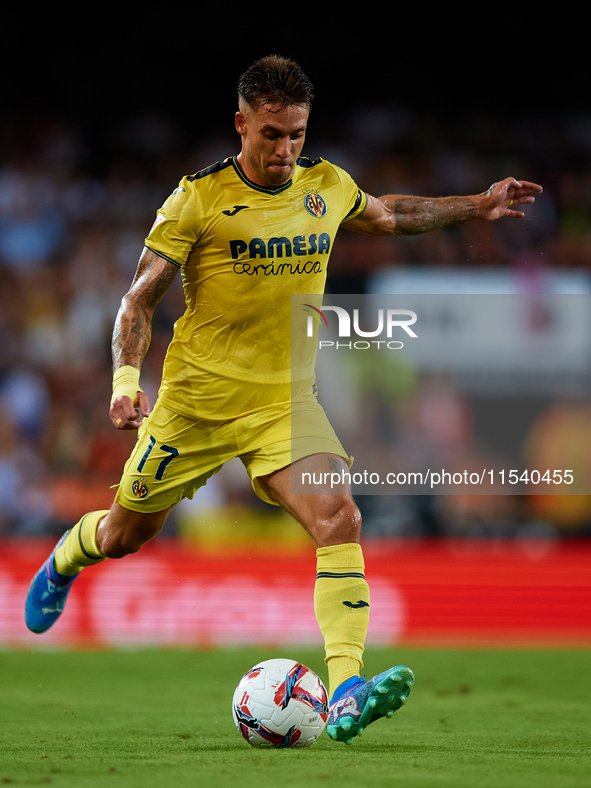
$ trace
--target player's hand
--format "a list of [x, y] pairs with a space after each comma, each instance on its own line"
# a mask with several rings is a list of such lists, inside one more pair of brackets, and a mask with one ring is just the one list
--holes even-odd
[[482, 195], [482, 203], [480, 218], [487, 220], [494, 220], [505, 217], [512, 218], [523, 218], [525, 214], [521, 210], [516, 210], [514, 206], [533, 204], [535, 200], [535, 196], [542, 193], [543, 189], [540, 185], [525, 181], [519, 181], [510, 177], [495, 183]]
[[144, 417], [148, 416], [151, 410], [149, 400], [146, 394], [142, 391], [137, 391], [137, 408], [130, 397], [123, 395], [115, 398], [112, 403], [110, 409], [110, 417], [112, 422], [117, 429], [124, 430], [136, 430], [140, 427]]

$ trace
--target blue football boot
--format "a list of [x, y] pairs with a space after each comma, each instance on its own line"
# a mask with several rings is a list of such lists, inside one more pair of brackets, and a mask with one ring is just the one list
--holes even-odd
[[332, 697], [327, 725], [327, 732], [332, 739], [350, 744], [356, 736], [360, 735], [368, 725], [382, 717], [390, 718], [407, 700], [414, 682], [413, 672], [407, 667], [400, 665], [379, 674], [369, 681], [359, 677], [353, 677], [339, 686]]
[[62, 536], [49, 557], [42, 566], [33, 579], [29, 588], [25, 608], [25, 621], [28, 629], [35, 633], [43, 633], [51, 627], [63, 612], [66, 600], [72, 584], [78, 575], [64, 575], [56, 571], [54, 567], [54, 556], [57, 549], [71, 532], [67, 530]]

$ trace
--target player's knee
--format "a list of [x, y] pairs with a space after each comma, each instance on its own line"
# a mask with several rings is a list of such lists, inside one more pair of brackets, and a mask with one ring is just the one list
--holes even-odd
[[97, 545], [102, 555], [108, 558], [122, 558], [130, 554], [137, 552], [161, 530], [165, 517], [164, 513], [160, 516], [131, 514], [122, 517], [119, 513], [112, 521], [109, 516], [100, 524], [97, 533]]
[[362, 523], [362, 518], [358, 506], [350, 499], [340, 501], [334, 505], [318, 519], [315, 530], [317, 546], [325, 546], [339, 544], [355, 543], [359, 541]]
[[103, 539], [100, 546], [101, 553], [108, 558], [116, 559], [125, 557], [125, 556], [139, 551], [145, 542], [129, 536], [125, 534], [111, 534]]
[[138, 533], [136, 529], [123, 529], [111, 528], [103, 534], [101, 541], [99, 546], [102, 554], [109, 558], [117, 559], [133, 553], [138, 552], [148, 539]]

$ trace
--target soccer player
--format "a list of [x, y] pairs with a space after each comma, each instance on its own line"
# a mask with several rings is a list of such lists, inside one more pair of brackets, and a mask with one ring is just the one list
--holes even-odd
[[[345, 171], [324, 160], [301, 157], [313, 95], [312, 85], [296, 62], [272, 55], [253, 64], [240, 78], [235, 126], [241, 140], [240, 153], [183, 179], [158, 212], [147, 238], [134, 279], [118, 310], [112, 343], [114, 371], [110, 417], [117, 430], [139, 430], [137, 443], [125, 466], [111, 510], [90, 512], [65, 533], [32, 582], [26, 604], [26, 625], [37, 634], [48, 630], [61, 614], [71, 585], [83, 568], [135, 552], [160, 531], [172, 506], [192, 495], [231, 458], [240, 456], [257, 494], [266, 502], [283, 507], [305, 528], [317, 546], [317, 571], [313, 605], [324, 640], [331, 702], [327, 731], [333, 739], [350, 743], [371, 721], [390, 716], [405, 702], [413, 683], [412, 670], [399, 665], [367, 681], [360, 676], [371, 602], [360, 541], [361, 515], [347, 487], [334, 494], [292, 494], [290, 466], [306, 458], [318, 472], [350, 467], [351, 462], [316, 399], [313, 371], [293, 369], [290, 342], [291, 294], [323, 294], [329, 257], [339, 226], [370, 235], [416, 234], [467, 221], [523, 217], [518, 205], [532, 203], [542, 187], [508, 177], [477, 196], [433, 198], [393, 195], [376, 198], [365, 193]], [[181, 270], [187, 309], [177, 323], [165, 360], [158, 398], [153, 411], [139, 383], [141, 364], [150, 343], [150, 328], [154, 309]], [[292, 417], [305, 428], [295, 449], [291, 437]]]

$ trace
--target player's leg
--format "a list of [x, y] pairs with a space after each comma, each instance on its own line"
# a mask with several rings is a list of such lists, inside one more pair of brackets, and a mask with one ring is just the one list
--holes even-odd
[[[366, 682], [360, 675], [363, 664], [363, 655], [369, 619], [370, 598], [362, 551], [359, 541], [361, 526], [361, 515], [348, 489], [343, 485], [328, 493], [305, 495], [292, 493], [292, 466], [282, 469], [258, 480], [267, 497], [284, 508], [306, 529], [317, 545], [317, 573], [314, 598], [316, 617], [325, 641], [326, 662], [329, 674], [330, 715], [327, 729], [332, 738], [349, 743], [370, 723], [382, 717], [389, 717], [406, 701], [414, 679], [412, 672], [404, 666], [397, 666]], [[304, 463], [317, 471], [331, 473], [345, 463], [340, 457], [327, 454], [306, 458]]]
[[[359, 676], [363, 663], [364, 644], [369, 620], [370, 599], [361, 547], [359, 543], [361, 528], [361, 514], [347, 488], [336, 490], [335, 494], [295, 495], [291, 493], [291, 466], [256, 480], [270, 499], [281, 506], [304, 527], [316, 544], [317, 571], [314, 597], [315, 613], [325, 641], [326, 659], [329, 675], [329, 689], [330, 695], [342, 683], [353, 676]], [[316, 469], [331, 468], [344, 464], [343, 459], [330, 455], [318, 455], [309, 459], [307, 467], [313, 464]]]
[[[76, 578], [84, 568], [101, 562], [110, 557], [118, 558], [138, 550], [159, 531], [174, 501], [168, 499], [168, 490], [155, 492], [153, 481], [146, 482], [141, 474], [153, 456], [159, 458], [155, 441], [147, 427], [147, 423], [159, 430], [159, 415], [156, 408], [140, 429], [134, 449], [125, 466], [115, 501], [110, 509], [90, 512], [64, 534], [31, 583], [25, 604], [25, 619], [27, 627], [35, 633], [44, 633], [55, 623], [63, 611], [67, 597]], [[158, 487], [170, 486], [170, 472], [165, 482]], [[171, 453], [164, 453], [168, 468]]]
[[55, 550], [54, 561], [55, 569], [61, 574], [69, 576], [78, 574], [84, 567], [93, 565], [109, 558], [118, 558], [137, 551], [160, 531], [171, 508], [155, 512], [140, 512], [132, 511], [114, 502], [110, 510], [95, 511], [84, 515], [70, 531], [66, 533]]
[[89, 566], [109, 558], [120, 558], [140, 550], [143, 545], [157, 535], [163, 526], [171, 507], [162, 511], [150, 512], [133, 511], [114, 502], [110, 510], [94, 512], [85, 515], [68, 534], [66, 539], [55, 551], [54, 563], [57, 570], [63, 574], [70, 575], [79, 573], [85, 566]]
[[164, 510], [153, 512], [138, 512], [127, 509], [115, 502], [108, 515], [100, 520], [96, 532], [96, 544], [99, 551], [105, 557], [117, 559], [138, 551], [149, 541], [160, 532], [172, 507]]
[[114, 502], [111, 509], [91, 512], [83, 516], [74, 527], [65, 533], [33, 579], [28, 592], [25, 609], [25, 618], [28, 629], [36, 633], [44, 633], [55, 623], [63, 611], [67, 597], [75, 579], [84, 568], [100, 563], [108, 558], [119, 558], [138, 550], [161, 530], [169, 510], [144, 513], [129, 510]]
[[[83, 568], [101, 562], [107, 558], [120, 558], [137, 551], [160, 531], [171, 508], [185, 497], [191, 497], [221, 466], [235, 451], [231, 429], [225, 431], [214, 425], [218, 445], [212, 442], [210, 425], [196, 423], [170, 411], [157, 402], [148, 419], [143, 422], [138, 434], [138, 440], [124, 469], [114, 502], [110, 509], [88, 513], [62, 538], [31, 584], [26, 605], [26, 625], [34, 632], [44, 632], [55, 622], [63, 610], [65, 601], [73, 582]], [[211, 448], [221, 446], [217, 455]]]

